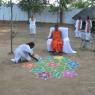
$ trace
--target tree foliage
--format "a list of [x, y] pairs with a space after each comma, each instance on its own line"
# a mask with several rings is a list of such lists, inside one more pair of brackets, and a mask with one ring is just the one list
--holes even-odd
[[51, 13], [52, 12], [56, 12], [61, 9], [62, 10], [69, 8], [66, 6], [72, 2], [70, 1], [74, 1], [72, 0], [55, 0], [53, 4], [49, 4], [50, 8]]
[[41, 13], [44, 9], [47, 3], [47, 1], [45, 0], [22, 0], [19, 2], [19, 6], [23, 11], [27, 11], [30, 15], [31, 13], [29, 12], [33, 11], [31, 12], [35, 14], [36, 13]]
[[0, 1], [0, 7], [2, 5], [3, 1], [1, 0]]
[[59, 12], [60, 23], [64, 22], [63, 21], [63, 14], [64, 10], [68, 9], [68, 4], [69, 4], [74, 0], [54, 0], [56, 1], [52, 4], [50, 4], [50, 12], [54, 13], [58, 13]]
[[55, 4], [50, 4], [49, 8], [50, 7], [49, 13], [50, 12], [54, 13], [53, 14], [58, 12], [59, 10], [59, 6], [55, 6]]
[[14, 3], [10, 1], [6, 2], [4, 2], [4, 5], [7, 7], [11, 7], [12, 6], [13, 8]]
[[81, 0], [79, 1], [73, 2], [72, 5], [73, 7], [78, 8], [85, 8], [89, 6], [87, 5], [89, 5], [87, 1], [83, 1]]
[[95, 6], [95, 0], [74, 0], [76, 1], [72, 3], [72, 6], [76, 8], [84, 8], [91, 7]]
[[90, 8], [91, 7], [95, 6], [95, 0], [87, 0], [89, 4]]

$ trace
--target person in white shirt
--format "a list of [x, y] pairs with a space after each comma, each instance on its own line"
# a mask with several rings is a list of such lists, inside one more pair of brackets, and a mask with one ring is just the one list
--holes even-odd
[[75, 37], [76, 37], [80, 38], [81, 36], [81, 31], [80, 31], [82, 26], [82, 22], [81, 17], [78, 17], [77, 21], [76, 19], [75, 29], [76, 27], [75, 32]]
[[30, 42], [28, 43], [19, 45], [15, 50], [14, 53], [14, 59], [11, 59], [12, 62], [16, 63], [26, 61], [31, 61], [32, 59], [32, 58], [36, 60], [37, 61], [39, 60], [34, 56], [33, 51], [33, 47], [35, 46], [34, 42]]
[[29, 23], [30, 33], [32, 34], [36, 34], [36, 18], [32, 15], [29, 19]]

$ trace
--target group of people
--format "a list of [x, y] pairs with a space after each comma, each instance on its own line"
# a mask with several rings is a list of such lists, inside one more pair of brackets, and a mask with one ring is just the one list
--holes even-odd
[[[33, 49], [35, 45], [35, 43], [34, 42], [30, 42], [28, 43], [22, 44], [17, 47], [14, 52], [14, 59], [11, 59], [12, 62], [16, 63], [26, 61], [31, 61], [32, 58], [37, 61], [39, 60], [36, 58], [34, 52], [33, 54]], [[36, 19], [34, 15], [30, 16], [29, 20], [29, 24], [30, 34], [36, 34]]]
[[[53, 39], [51, 45], [52, 50], [56, 52], [57, 53], [62, 52], [63, 44], [62, 36], [61, 31], [59, 31], [58, 27], [60, 26], [56, 25], [55, 26], [55, 30], [53, 31], [56, 31], [52, 33], [51, 38]], [[30, 31], [31, 34], [36, 34], [36, 18], [32, 15], [29, 19], [29, 23]]]
[[78, 17], [77, 21], [76, 19], [75, 29], [76, 27], [75, 32], [75, 37], [80, 38], [86, 43], [84, 44], [83, 45], [84, 48], [86, 44], [87, 43], [90, 42], [90, 41], [92, 37], [93, 34], [94, 36], [95, 30], [95, 20], [94, 18], [91, 22], [91, 18], [90, 20], [89, 16], [87, 16], [86, 20], [81, 19], [81, 17]]
[[86, 20], [82, 20], [81, 17], [78, 17], [77, 21], [76, 19], [75, 29], [76, 27], [75, 32], [75, 37], [81, 37], [82, 32], [85, 32], [89, 34], [90, 33], [95, 29], [92, 27], [95, 27], [94, 23], [92, 26], [92, 22], [95, 23], [93, 19], [93, 21], [90, 20], [89, 16], [87, 16]]
[[[38, 61], [38, 59], [33, 52], [33, 47], [34, 49], [35, 44], [34, 42], [30, 42], [25, 44], [20, 45], [15, 49], [14, 54], [14, 59], [11, 59], [11, 62], [12, 60], [15, 64], [16, 63], [24, 61], [31, 61], [33, 59], [37, 61]], [[75, 35], [77, 37], [81, 37], [83, 31], [88, 35], [86, 35], [88, 40], [90, 33], [94, 31], [95, 33], [95, 19], [92, 23], [89, 17], [88, 15], [86, 21], [82, 21], [81, 17], [80, 16], [76, 22], [75, 28], [76, 26]], [[60, 54], [58, 53], [63, 52], [64, 42], [64, 41], [62, 37], [62, 33], [59, 29], [59, 27], [57, 23], [54, 27], [54, 29], [49, 39], [52, 39], [52, 41], [50, 45], [51, 48], [54, 54], [57, 53], [55, 54]], [[35, 25], [36, 20], [33, 15], [29, 20], [30, 24], [30, 29], [33, 34], [37, 33], [36, 32], [36, 23]]]
[[[38, 61], [38, 59], [33, 52], [33, 47], [34, 49], [35, 43], [34, 42], [30, 42], [28, 43], [19, 45], [15, 50], [14, 53], [14, 59], [11, 59], [12, 62], [16, 63], [26, 61], [31, 61], [33, 59], [37, 61]], [[61, 31], [59, 31], [58, 26], [59, 25], [55, 25], [55, 28], [53, 32], [52, 33], [51, 37], [49, 38], [52, 38], [51, 47], [54, 52], [58, 54], [58, 53], [62, 52], [63, 45], [63, 41]]]

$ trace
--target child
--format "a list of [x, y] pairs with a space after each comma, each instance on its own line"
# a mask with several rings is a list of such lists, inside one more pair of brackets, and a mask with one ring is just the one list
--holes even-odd
[[15, 49], [14, 54], [14, 59], [11, 59], [12, 62], [16, 63], [24, 61], [31, 61], [31, 58], [35, 59], [37, 62], [38, 60], [33, 54], [33, 47], [35, 46], [34, 42], [30, 42], [25, 44], [20, 45]]

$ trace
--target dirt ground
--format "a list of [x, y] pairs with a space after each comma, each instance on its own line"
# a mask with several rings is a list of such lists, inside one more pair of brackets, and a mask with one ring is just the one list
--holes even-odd
[[[39, 78], [37, 78], [30, 72], [27, 69], [23, 68], [22, 69], [22, 64], [11, 64], [13, 63], [9, 60], [12, 58], [12, 55], [9, 55], [10, 50], [11, 51], [10, 47], [11, 43], [10, 38], [10, 25], [6, 24], [0, 24], [0, 95], [95, 95], [95, 52], [91, 51], [94, 49], [95, 49], [95, 43], [92, 44], [94, 45], [90, 48], [86, 50], [80, 49], [81, 40], [74, 37], [74, 32], [72, 27], [71, 26], [67, 26], [65, 27], [69, 27], [69, 36], [72, 48], [78, 52], [78, 61], [80, 64], [80, 68], [77, 69], [78, 76], [72, 78], [68, 78], [56, 79], [52, 78], [47, 80], [43, 80]], [[34, 41], [36, 44], [34, 51], [35, 53], [41, 56], [46, 56], [50, 54], [47, 52], [46, 45], [47, 38], [49, 31], [50, 24], [46, 25], [46, 24], [37, 25], [37, 33], [35, 37], [29, 34], [29, 30], [27, 24], [23, 24], [25, 25], [15, 23], [13, 27], [13, 31], [15, 32], [13, 42], [13, 50], [19, 45], [30, 41]], [[77, 55], [63, 54], [63, 56], [72, 57], [70, 56], [75, 56]]]

